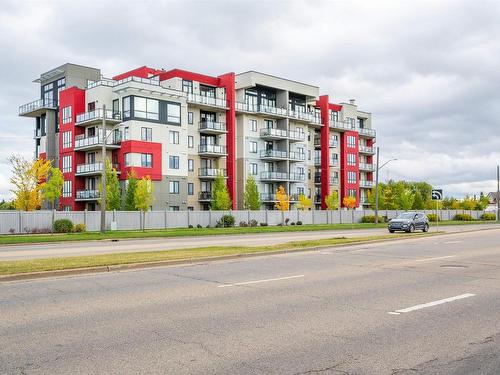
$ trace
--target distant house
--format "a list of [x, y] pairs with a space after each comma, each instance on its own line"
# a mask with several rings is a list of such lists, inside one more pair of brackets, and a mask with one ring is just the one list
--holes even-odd
[[496, 192], [489, 192], [487, 196], [489, 201], [489, 205], [486, 207], [485, 211], [496, 211], [497, 209], [497, 204], [499, 197], [498, 193]]

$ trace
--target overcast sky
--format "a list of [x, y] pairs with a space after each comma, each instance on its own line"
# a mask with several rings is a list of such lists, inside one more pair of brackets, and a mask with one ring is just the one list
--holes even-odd
[[337, 103], [354, 97], [360, 109], [372, 112], [382, 161], [397, 158], [381, 170], [381, 179], [423, 180], [444, 189], [446, 195], [459, 196], [496, 190], [495, 167], [500, 161], [500, 3], [493, 1], [396, 1], [392, 2], [266, 1], [148, 1], [35, 1], [3, 0], [0, 13], [0, 199], [10, 197], [8, 156], [16, 152], [31, 158], [34, 150], [32, 118], [18, 118], [18, 106], [38, 98], [39, 88], [32, 81], [42, 73], [66, 62], [98, 67], [108, 77], [142, 65], [166, 69], [180, 68], [213, 75], [234, 71], [255, 70], [316, 85]]

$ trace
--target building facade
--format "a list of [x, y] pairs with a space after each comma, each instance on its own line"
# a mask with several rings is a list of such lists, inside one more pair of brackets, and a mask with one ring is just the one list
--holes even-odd
[[[320, 95], [318, 87], [253, 71], [237, 74], [229, 73], [214, 77], [177, 69], [166, 71], [144, 66], [110, 78], [104, 78], [99, 69], [70, 64], [65, 64], [41, 75], [35, 82], [40, 83], [40, 99], [19, 107], [19, 115], [35, 118], [35, 156], [52, 160], [63, 172], [65, 182], [59, 205], [64, 210], [98, 210], [100, 177], [106, 158], [117, 171], [124, 192], [129, 173], [135, 173], [137, 177], [150, 176], [153, 182], [155, 198], [153, 209], [185, 210], [205, 210], [210, 208], [214, 180], [219, 174], [225, 178], [234, 209], [244, 209], [243, 195], [246, 182], [250, 175], [256, 180], [261, 196], [262, 208], [272, 209], [276, 200], [276, 190], [282, 185], [290, 196], [292, 209], [301, 194], [310, 197], [316, 208], [326, 208], [324, 198], [332, 191], [338, 191], [340, 206], [345, 196], [355, 196], [359, 207], [367, 205], [367, 191], [372, 188], [375, 132], [372, 128], [371, 114], [358, 110], [354, 100], [344, 103], [331, 103], [328, 95]], [[103, 141], [107, 147], [103, 156]]]

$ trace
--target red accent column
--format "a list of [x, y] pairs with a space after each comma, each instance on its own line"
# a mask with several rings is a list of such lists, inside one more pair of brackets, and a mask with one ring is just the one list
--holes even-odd
[[229, 194], [232, 201], [232, 208], [236, 210], [236, 121], [235, 114], [236, 116], [235, 105], [236, 101], [235, 82], [235, 73], [228, 73], [223, 75], [219, 76], [221, 87], [225, 87], [226, 91], [226, 97], [228, 104], [227, 103], [229, 109], [226, 112], [226, 121], [227, 131], [226, 142], [228, 154], [226, 160], [226, 166], [228, 178], [227, 183]]
[[326, 209], [325, 197], [330, 194], [330, 151], [329, 144], [330, 130], [329, 125], [330, 121], [329, 112], [329, 99], [328, 95], [319, 96], [319, 99], [316, 103], [321, 112], [322, 127], [320, 135], [321, 147], [321, 209]]
[[[341, 177], [341, 206], [344, 207], [343, 202], [344, 197], [348, 197], [348, 189], [356, 189], [356, 206], [359, 207], [360, 192], [359, 189], [359, 134], [355, 131], [347, 131], [341, 134], [340, 144], [341, 162], [341, 169], [340, 173]], [[352, 135], [356, 139], [354, 148], [348, 148], [347, 137]], [[347, 154], [352, 154], [356, 155], [356, 161], [355, 165], [348, 165]], [[356, 178], [356, 183], [352, 184], [348, 182], [348, 172], [355, 172]]]

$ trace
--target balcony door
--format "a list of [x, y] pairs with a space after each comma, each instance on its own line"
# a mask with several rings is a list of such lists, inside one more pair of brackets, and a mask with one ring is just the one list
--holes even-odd
[[212, 182], [210, 181], [202, 181], [201, 184], [201, 192], [211, 192], [212, 190]]
[[217, 144], [217, 140], [216, 136], [202, 135], [200, 135], [200, 144], [203, 145], [215, 145]]
[[96, 180], [93, 176], [92, 178], [87, 178], [86, 181], [86, 186], [87, 190], [97, 190], [97, 187]]
[[95, 152], [91, 152], [87, 153], [87, 164], [91, 164], [95, 163]]
[[201, 159], [201, 168], [204, 169], [210, 169], [214, 168], [214, 163], [213, 159]]
[[217, 113], [200, 111], [200, 114], [201, 122], [216, 122], [216, 114]]

